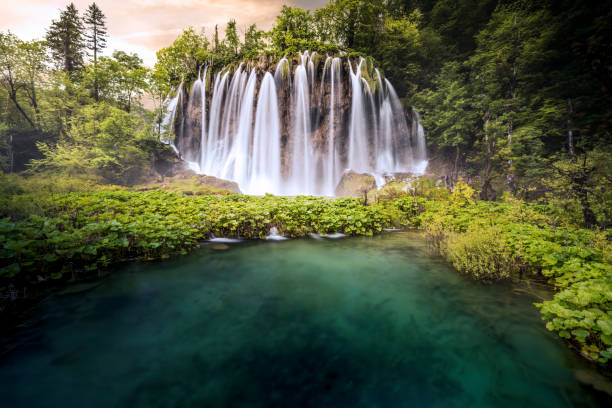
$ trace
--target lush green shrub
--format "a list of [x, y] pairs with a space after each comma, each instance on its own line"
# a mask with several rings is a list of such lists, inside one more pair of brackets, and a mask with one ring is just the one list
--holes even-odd
[[510, 277], [511, 274], [518, 271], [519, 267], [516, 257], [509, 248], [502, 230], [497, 226], [484, 227], [477, 225], [473, 228], [469, 228], [465, 233], [450, 233], [442, 245], [442, 253], [453, 265], [456, 269], [480, 279], [498, 279]]
[[38, 143], [37, 147], [45, 157], [31, 161], [32, 171], [44, 170], [58, 175], [79, 176], [85, 174], [103, 179], [110, 183], [129, 185], [142, 177], [149, 163], [150, 154], [156, 145], [156, 139], [151, 128], [145, 124], [141, 118], [107, 104], [101, 103], [82, 107], [73, 117], [69, 133], [54, 146]]

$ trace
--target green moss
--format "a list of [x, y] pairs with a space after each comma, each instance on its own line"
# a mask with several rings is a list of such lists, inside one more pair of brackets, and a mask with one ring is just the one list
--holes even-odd
[[225, 189], [202, 185], [198, 176], [192, 176], [194, 177], [182, 178], [169, 178], [164, 181], [158, 182], [152, 182], [145, 184], [137, 185], [131, 188], [132, 190], [139, 191], [159, 190], [192, 195], [225, 195], [233, 193]]

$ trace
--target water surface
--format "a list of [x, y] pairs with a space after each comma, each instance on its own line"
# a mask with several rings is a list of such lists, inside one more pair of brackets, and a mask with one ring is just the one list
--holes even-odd
[[575, 369], [585, 369], [558, 338], [546, 331], [530, 296], [515, 293], [509, 284], [482, 285], [460, 276], [438, 260], [427, 255], [419, 238], [412, 233], [393, 233], [377, 237], [334, 240], [302, 240], [214, 245], [166, 262], [132, 264], [82, 291], [75, 286], [42, 302], [34, 316], [5, 347], [0, 363], [0, 400], [5, 407], [211, 407], [233, 406], [256, 407], [588, 407], [602, 405], [602, 396], [576, 380]]

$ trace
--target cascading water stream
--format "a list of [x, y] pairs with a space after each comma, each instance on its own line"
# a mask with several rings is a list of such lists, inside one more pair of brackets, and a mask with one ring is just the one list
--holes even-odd
[[366, 117], [363, 99], [363, 87], [361, 79], [361, 71], [364, 60], [365, 59], [361, 58], [355, 71], [350, 63], [350, 77], [352, 89], [352, 95], [349, 132], [348, 149], [348, 168], [357, 172], [368, 172], [369, 168], [368, 158], [367, 137], [367, 131], [365, 117]]
[[338, 97], [341, 93], [341, 71], [340, 67], [341, 62], [340, 58], [336, 57], [331, 60], [329, 68], [330, 94], [329, 101], [329, 120], [327, 158], [325, 181], [325, 189], [324, 193], [327, 195], [334, 195], [334, 191], [339, 178], [339, 171], [335, 140], [335, 125], [337, 106], [340, 103]]
[[281, 168], [280, 129], [279, 115], [277, 102], [275, 80], [268, 71], [264, 76], [259, 92], [253, 137], [253, 145], [252, 164], [249, 181], [244, 189], [254, 194], [264, 194], [268, 192], [276, 192], [281, 184]]
[[[385, 176], [397, 173], [423, 173], [427, 164], [424, 131], [417, 112], [412, 108], [412, 123], [408, 126], [404, 109], [390, 82], [361, 57], [357, 62], [345, 57], [328, 57], [320, 64], [321, 57], [307, 51], [298, 55], [297, 60], [284, 57], [268, 69], [241, 64], [234, 71], [223, 69], [214, 75], [211, 67], [203, 67], [186, 97], [182, 85], [177, 88], [175, 96], [166, 100], [165, 105], [168, 111], [162, 122], [165, 128], [174, 126], [177, 134], [174, 139], [167, 133], [162, 139], [180, 150], [181, 156], [190, 161], [188, 166], [200, 173], [237, 182], [243, 192], [250, 194], [271, 193], [281, 195], [312, 194], [332, 196], [345, 171], [374, 174], [378, 185], [385, 183]], [[184, 116], [202, 115], [196, 120]]]
[[256, 77], [255, 70], [251, 70], [246, 87], [241, 94], [243, 94], [240, 109], [238, 125], [231, 148], [222, 168], [222, 171], [219, 177], [225, 179], [233, 180], [242, 186], [246, 186], [249, 180], [250, 166], [252, 158], [251, 149], [252, 124], [253, 112], [253, 100], [255, 93]]
[[289, 194], [298, 194], [302, 191], [313, 191], [312, 178], [310, 172], [312, 171], [311, 166], [312, 157], [310, 145], [310, 133], [311, 129], [310, 118], [310, 96], [308, 80], [306, 68], [303, 61], [296, 69], [294, 81], [294, 93], [295, 97], [294, 104], [295, 109], [293, 116], [293, 151], [291, 160], [293, 170], [288, 181]]

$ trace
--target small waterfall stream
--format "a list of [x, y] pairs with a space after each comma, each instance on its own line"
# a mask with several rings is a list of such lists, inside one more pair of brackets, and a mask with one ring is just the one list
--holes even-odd
[[203, 66], [187, 95], [182, 84], [165, 103], [167, 113], [163, 121], [164, 128], [174, 128], [163, 139], [173, 146], [196, 172], [237, 182], [243, 192], [250, 194], [271, 193], [281, 195], [311, 194], [332, 196], [344, 172], [350, 170], [374, 175], [378, 184], [384, 183], [384, 176], [396, 173], [423, 173], [427, 164], [424, 131], [417, 112], [412, 108], [410, 127], [402, 105], [391, 83], [364, 59], [352, 60], [346, 57], [323, 57], [314, 53], [304, 52], [293, 58], [284, 57], [275, 64], [241, 64], [234, 70], [225, 68], [213, 75], [212, 68]]

